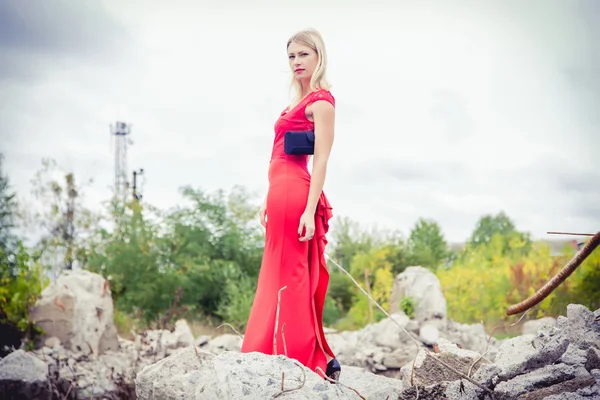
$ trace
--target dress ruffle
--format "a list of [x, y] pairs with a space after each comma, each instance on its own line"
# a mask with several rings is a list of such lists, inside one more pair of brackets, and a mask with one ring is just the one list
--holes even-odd
[[[322, 327], [322, 321], [324, 305], [329, 281], [329, 274], [324, 254], [325, 248], [328, 243], [326, 236], [329, 230], [329, 221], [333, 216], [332, 207], [324, 193], [322, 193], [319, 199], [315, 215], [315, 234], [313, 238], [309, 243], [309, 264], [311, 284], [311, 291], [313, 302], [313, 313], [317, 330], [316, 335], [318, 344], [323, 352], [330, 355], [331, 357], [335, 357], [333, 351], [329, 346]], [[324, 372], [326, 368], [326, 360], [314, 360]]]

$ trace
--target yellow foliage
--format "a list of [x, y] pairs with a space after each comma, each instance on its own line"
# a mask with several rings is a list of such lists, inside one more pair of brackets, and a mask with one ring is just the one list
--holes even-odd
[[[369, 278], [371, 296], [387, 311], [389, 308], [389, 302], [394, 279], [392, 271], [392, 264], [387, 260], [389, 256], [389, 249], [385, 248], [377, 248], [365, 253], [356, 254], [350, 267], [350, 273], [361, 285], [367, 291], [367, 283], [365, 279], [365, 272], [366, 270]], [[369, 300], [357, 287], [356, 289], [357, 293], [356, 300], [350, 309], [346, 318], [339, 323], [338, 329], [356, 329], [370, 323]], [[374, 303], [372, 306], [374, 318], [380, 318], [382, 314]]]
[[371, 290], [371, 294], [374, 299], [382, 306], [382, 308], [389, 312], [391, 291], [393, 286], [394, 281], [394, 277], [391, 270], [391, 265], [386, 265], [376, 270], [375, 274], [375, 278]]
[[[574, 254], [568, 253], [561, 257], [553, 257], [548, 246], [543, 243], [534, 243], [527, 256], [516, 256], [525, 244], [516, 238], [509, 241], [510, 253], [502, 255], [502, 239], [498, 234], [487, 244], [474, 249], [470, 249], [448, 269], [441, 269], [436, 272], [448, 304], [448, 317], [464, 323], [474, 323], [482, 321], [488, 323], [513, 322], [514, 317], [507, 317], [505, 313], [508, 307], [521, 301], [532, 295], [555, 275]], [[560, 286], [529, 313], [528, 318], [538, 318], [543, 316], [565, 314], [568, 302], [578, 302], [589, 307], [600, 302], [600, 287], [596, 292], [596, 302], [588, 297], [592, 287], [587, 282], [593, 279], [600, 284], [600, 254], [597, 250], [587, 261]]]
[[[569, 292], [566, 300], [570, 302], [583, 304], [592, 310], [600, 309], [600, 246], [582, 263], [575, 273], [566, 279], [571, 282]], [[568, 258], [572, 257], [574, 253], [568, 252]]]

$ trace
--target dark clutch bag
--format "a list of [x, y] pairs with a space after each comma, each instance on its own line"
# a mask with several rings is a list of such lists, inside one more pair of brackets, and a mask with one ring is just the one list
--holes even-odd
[[313, 130], [309, 130], [307, 131], [289, 131], [285, 132], [284, 137], [284, 152], [289, 155], [314, 155], [314, 147], [315, 135]]

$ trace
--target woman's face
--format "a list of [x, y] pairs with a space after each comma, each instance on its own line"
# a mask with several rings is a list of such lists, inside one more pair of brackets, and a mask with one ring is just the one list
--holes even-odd
[[289, 66], [297, 79], [304, 82], [309, 82], [318, 64], [318, 57], [315, 51], [305, 45], [293, 42], [288, 47]]

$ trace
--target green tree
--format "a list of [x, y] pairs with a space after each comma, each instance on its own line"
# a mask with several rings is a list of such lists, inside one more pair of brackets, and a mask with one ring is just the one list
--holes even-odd
[[177, 275], [174, 270], [162, 264], [162, 251], [164, 247], [159, 234], [160, 230], [157, 222], [151, 221], [144, 217], [141, 207], [133, 203], [125, 214], [121, 218], [113, 233], [103, 230], [99, 236], [99, 241], [95, 243], [88, 257], [88, 268], [93, 272], [102, 274], [109, 282], [113, 298], [119, 310], [128, 313], [136, 312], [148, 323], [156, 319], [173, 304], [178, 287], [183, 284], [186, 277], [182, 275]]
[[349, 270], [354, 258], [357, 254], [366, 253], [379, 246], [384, 242], [384, 235], [379, 231], [375, 229], [369, 231], [356, 222], [347, 217], [340, 217], [332, 230], [331, 235], [333, 250], [331, 254], [344, 269]]
[[[18, 216], [18, 205], [15, 193], [11, 190], [9, 178], [4, 174], [2, 161], [4, 157], [0, 153], [0, 336], [5, 346], [19, 347], [23, 339], [27, 340], [28, 346], [39, 332], [28, 320], [29, 309], [35, 302], [41, 292], [43, 276], [41, 267], [37, 261], [37, 257], [31, 256], [19, 237], [11, 231], [17, 226]], [[7, 354], [3, 345], [0, 349], [0, 358]]]
[[444, 262], [448, 255], [448, 251], [447, 244], [443, 235], [441, 228], [436, 221], [420, 218], [411, 231], [408, 241], [408, 248], [410, 252], [410, 260], [413, 265], [418, 265], [432, 269], [436, 269]]
[[[389, 302], [394, 279], [392, 271], [392, 265], [388, 260], [390, 259], [389, 248], [381, 247], [373, 249], [367, 253], [363, 253], [359, 254], [354, 258], [349, 272], [370, 294], [372, 298], [376, 301], [385, 309], [389, 309]], [[370, 299], [366, 296], [357, 288], [353, 285], [354, 300], [347, 314], [341, 319], [337, 325], [338, 329], [355, 329], [362, 327], [371, 322], [375, 322], [386, 316], [376, 306], [370, 303]]]
[[[24, 338], [28, 347], [32, 341], [41, 331], [29, 321], [29, 308], [34, 305], [40, 294], [45, 282], [42, 266], [38, 263], [36, 255], [32, 257], [19, 239], [16, 249], [12, 255], [11, 268], [6, 264], [7, 258], [4, 250], [0, 249], [0, 336], [5, 344], [18, 347]], [[4, 349], [0, 348], [0, 356], [4, 354]]]
[[206, 193], [202, 190], [186, 187], [181, 190], [185, 201], [169, 212], [161, 212], [147, 205], [136, 202], [121, 205], [113, 203], [111, 211], [117, 224], [112, 232], [103, 231], [96, 243], [88, 246], [92, 250], [88, 258], [90, 269], [103, 274], [110, 280], [113, 294], [120, 312], [140, 314], [147, 325], [170, 314], [174, 304], [177, 304], [178, 316], [207, 317], [221, 318], [243, 330], [252, 302], [262, 256], [264, 234], [256, 218], [257, 207], [250, 202], [251, 197], [242, 187], [236, 187], [228, 194], [221, 190], [213, 193]]
[[101, 219], [99, 215], [84, 207], [83, 202], [84, 188], [93, 182], [90, 178], [83, 184], [78, 184], [73, 172], [64, 172], [53, 159], [42, 159], [42, 169], [37, 171], [32, 181], [32, 193], [37, 201], [39, 207], [28, 207], [24, 212], [24, 216], [27, 226], [38, 234], [41, 233], [41, 238], [35, 246], [36, 250], [40, 251], [42, 262], [51, 267], [55, 275], [59, 274], [62, 269], [72, 270], [75, 262], [79, 262], [81, 267], [85, 267], [88, 240], [97, 227]]
[[[562, 286], [566, 286], [571, 284], [572, 288], [562, 298], [563, 311], [568, 303], [577, 303], [586, 305], [590, 310], [596, 310], [600, 308], [600, 249], [596, 248], [582, 263], [573, 275], [572, 274]], [[561, 267], [566, 264], [569, 260], [575, 256], [575, 250], [570, 246], [566, 245], [559, 260], [561, 261]], [[592, 239], [590, 237], [586, 242]]]
[[481, 217], [478, 221], [469, 241], [474, 246], [490, 243], [491, 239], [494, 234], [506, 235], [516, 230], [515, 226], [512, 220], [508, 217], [504, 211], [501, 211], [495, 215], [488, 214]]
[[527, 254], [531, 248], [531, 241], [530, 234], [518, 231], [514, 223], [503, 210], [495, 215], [488, 214], [481, 217], [477, 222], [474, 230], [468, 242], [468, 246], [473, 248], [491, 243], [494, 236], [500, 236], [502, 239], [503, 254], [507, 254], [511, 252], [511, 248], [521, 247], [521, 255]]
[[[385, 258], [380, 262], [385, 262], [393, 276], [403, 271], [410, 263], [409, 251], [405, 240], [399, 232], [379, 229], [366, 229], [356, 222], [347, 217], [340, 217], [332, 231], [331, 238], [333, 250], [329, 252], [342, 267], [349, 271], [358, 259], [373, 256], [374, 252]], [[344, 318], [356, 301], [360, 301], [356, 288], [346, 275], [340, 273], [337, 267], [330, 265], [331, 270], [328, 297], [331, 301], [327, 305], [331, 311], [331, 319], [334, 314], [332, 304], [337, 307], [339, 317]], [[362, 271], [358, 271], [360, 275], [353, 278], [363, 279]], [[347, 318], [345, 323], [349, 322]]]
[[[349, 271], [356, 259], [371, 254], [375, 251], [381, 251], [385, 256], [385, 260], [391, 267], [391, 274], [396, 274], [404, 270], [408, 264], [406, 244], [398, 232], [378, 229], [367, 230], [358, 223], [347, 217], [340, 217], [332, 229], [331, 238], [333, 250], [329, 252], [342, 267]], [[348, 277], [340, 272], [337, 267], [330, 265], [330, 280], [328, 292], [328, 302], [326, 306], [330, 310], [329, 321], [333, 320], [335, 314], [333, 305], [337, 308], [339, 317], [344, 317], [356, 300], [357, 291], [354, 285]], [[362, 280], [362, 275], [354, 277]]]
[[411, 263], [411, 257], [409, 245], [402, 237], [402, 236], [396, 233], [389, 236], [386, 244], [380, 247], [387, 253], [387, 261], [392, 265], [391, 270], [394, 275], [396, 275], [404, 271]]
[[18, 239], [12, 230], [16, 227], [17, 219], [17, 213], [18, 207], [16, 199], [16, 193], [12, 192], [8, 176], [5, 175], [3, 167], [4, 156], [0, 152], [0, 253], [2, 257], [0, 261], [4, 267], [8, 269], [9, 274], [14, 275], [17, 266], [15, 256], [18, 245], [17, 246]]

